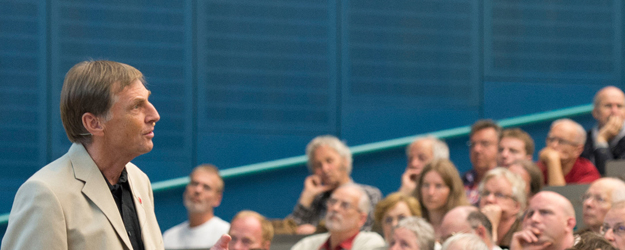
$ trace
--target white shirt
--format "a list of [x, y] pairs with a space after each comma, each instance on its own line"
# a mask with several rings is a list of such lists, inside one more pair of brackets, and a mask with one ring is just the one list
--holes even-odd
[[224, 221], [215, 215], [213, 218], [198, 226], [192, 228], [188, 227], [190, 222], [186, 221], [167, 230], [163, 235], [164, 248], [168, 249], [200, 248], [208, 248], [214, 245], [222, 235], [228, 233], [230, 226], [228, 222]]

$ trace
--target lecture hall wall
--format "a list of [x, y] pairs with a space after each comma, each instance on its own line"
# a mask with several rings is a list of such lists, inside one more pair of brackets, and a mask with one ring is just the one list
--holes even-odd
[[[60, 120], [59, 100], [64, 74], [77, 62], [92, 59], [114, 60], [133, 65], [145, 74], [152, 94], [150, 98], [162, 117], [156, 126], [153, 151], [133, 160], [154, 182], [185, 176], [199, 163], [212, 163], [222, 169], [304, 154], [305, 145], [317, 135], [330, 134], [338, 136], [351, 146], [468, 125], [481, 118], [500, 119], [590, 103], [595, 92], [606, 84], [624, 87], [623, 3], [619, 0], [442, 0], [428, 1], [188, 0], [94, 0], [89, 2], [74, 0], [0, 0], [0, 180], [0, 214], [9, 213], [16, 190], [26, 179], [43, 166], [64, 154], [70, 145]], [[255, 210], [271, 218], [282, 218], [289, 214], [298, 199], [307, 171], [305, 165], [287, 169], [228, 179], [222, 203], [215, 214], [229, 221], [236, 212], [245, 209]], [[396, 190], [406, 162], [403, 148], [355, 157], [353, 177], [356, 182], [378, 186], [385, 195]], [[186, 212], [182, 204], [182, 189], [155, 193], [156, 211], [162, 231], [186, 219]], [[452, 159], [462, 173], [470, 168], [466, 138], [449, 139]], [[549, 122], [522, 127], [531, 133], [539, 149], [543, 147]], [[587, 128], [593, 125], [592, 116], [574, 117]]]

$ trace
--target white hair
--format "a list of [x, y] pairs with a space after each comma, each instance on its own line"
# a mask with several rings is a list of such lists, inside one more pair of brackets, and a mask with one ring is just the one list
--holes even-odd
[[342, 185], [337, 188], [337, 190], [341, 188], [349, 188], [355, 190], [360, 193], [359, 198], [358, 204], [358, 208], [360, 211], [368, 214], [371, 209], [371, 206], [369, 197], [365, 190], [360, 186], [357, 184], [351, 182]]
[[420, 137], [414, 140], [406, 149], [406, 153], [407, 157], [410, 157], [410, 150], [413, 145], [421, 141], [429, 141], [432, 149], [433, 155], [433, 159], [449, 159], [449, 149], [447, 144], [443, 141], [431, 135], [429, 135], [425, 137]]
[[424, 219], [419, 217], [411, 216], [413, 217], [407, 217], [399, 221], [397, 226], [393, 227], [393, 232], [398, 228], [404, 228], [414, 233], [417, 237], [417, 243], [420, 249], [434, 249], [435, 241], [434, 230], [432, 226]]
[[489, 180], [495, 178], [505, 178], [511, 186], [512, 192], [512, 196], [514, 200], [520, 203], [520, 209], [518, 213], [519, 216], [524, 213], [527, 202], [527, 194], [525, 191], [526, 182], [518, 175], [505, 168], [501, 167], [497, 167], [488, 171], [483, 178], [478, 187], [479, 193], [484, 192], [485, 187], [485, 183]]
[[567, 118], [562, 118], [564, 119], [559, 119], [552, 122], [551, 126], [551, 130], [552, 129], [556, 126], [562, 123], [566, 123], [571, 125], [572, 126], [573, 126], [577, 133], [576, 139], [575, 139], [578, 144], [580, 145], [584, 145], [587, 138], [586, 137], [586, 132], [582, 126], [578, 123], [572, 120]]
[[313, 174], [313, 157], [315, 150], [321, 146], [326, 146], [330, 147], [336, 151], [341, 157], [344, 161], [347, 173], [350, 174], [352, 169], [352, 155], [350, 150], [345, 143], [340, 140], [334, 136], [330, 135], [316, 136], [306, 147], [306, 154], [308, 159], [307, 164], [309, 171]]
[[[460, 233], [462, 234], [457, 234], [453, 236], [446, 240], [442, 246], [442, 250], [456, 249], [465, 250], [489, 250], [487, 245], [475, 234], [467, 233]], [[458, 247], [450, 248], [453, 246], [460, 246]]]

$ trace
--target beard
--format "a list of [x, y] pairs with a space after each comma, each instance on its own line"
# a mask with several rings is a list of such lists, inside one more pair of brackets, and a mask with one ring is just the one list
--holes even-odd
[[350, 230], [356, 227], [358, 227], [357, 222], [358, 221], [352, 220], [345, 220], [344, 216], [336, 212], [331, 211], [326, 214], [325, 218], [326, 224], [326, 228], [331, 232], [342, 232]]
[[195, 202], [189, 197], [185, 194], [184, 198], [183, 199], [183, 203], [185, 207], [189, 213], [203, 213], [209, 210], [210, 208], [209, 204], [204, 201]]

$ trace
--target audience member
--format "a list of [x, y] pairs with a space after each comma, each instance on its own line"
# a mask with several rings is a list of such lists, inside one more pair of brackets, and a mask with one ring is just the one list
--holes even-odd
[[534, 142], [530, 135], [524, 131], [519, 128], [514, 128], [510, 129], [506, 129], [502, 131], [500, 141], [499, 140], [498, 153], [497, 158], [498, 166], [505, 167], [509, 167], [514, 161], [521, 160], [531, 160], [534, 152]]
[[493, 227], [493, 237], [498, 246], [509, 246], [513, 233], [522, 229], [522, 221], [521, 216], [525, 209], [526, 203], [525, 183], [519, 176], [504, 168], [499, 167], [487, 172], [479, 186], [480, 195], [481, 197], [479, 206], [481, 211], [490, 219]]
[[442, 250], [489, 250], [488, 246], [475, 234], [464, 233], [460, 233], [453, 236], [446, 240], [442, 246]]
[[460, 206], [450, 210], [445, 216], [441, 228], [441, 236], [440, 241], [444, 242], [453, 235], [460, 233], [472, 233], [477, 235], [487, 246], [491, 250], [500, 250], [493, 240], [492, 235], [493, 229], [490, 220], [474, 206]]
[[227, 233], [230, 226], [229, 223], [214, 215], [214, 208], [220, 205], [224, 187], [224, 183], [216, 167], [209, 164], [197, 166], [189, 175], [190, 181], [187, 185], [183, 195], [183, 204], [187, 210], [188, 220], [165, 231], [163, 238], [165, 248], [172, 249], [195, 248], [207, 248], [214, 245], [222, 234]]
[[594, 107], [592, 113], [597, 123], [594, 127], [587, 132], [587, 139], [581, 156], [588, 159], [594, 163], [600, 174], [604, 175], [606, 162], [613, 159], [625, 159], [625, 127], [623, 124], [625, 117], [625, 94], [619, 88], [612, 86], [607, 86], [598, 91], [594, 98]]
[[[298, 202], [289, 218], [293, 219], [298, 224], [297, 233], [302, 234], [307, 234], [314, 233], [321, 219], [323, 219], [327, 210], [326, 204], [332, 192], [341, 185], [354, 182], [350, 176], [352, 168], [352, 156], [348, 147], [336, 137], [327, 135], [314, 138], [306, 147], [306, 152], [308, 159], [308, 166], [309, 170], [312, 174], [305, 179], [304, 184], [304, 188]], [[382, 197], [380, 190], [374, 187], [365, 185], [357, 184], [364, 189], [369, 199], [373, 208]], [[373, 223], [373, 215], [370, 211], [367, 221], [363, 226], [363, 230], [371, 230]]]
[[622, 200], [617, 202], [613, 203], [610, 209], [605, 216], [604, 219], [603, 225], [601, 229], [605, 239], [609, 241], [613, 246], [619, 249], [625, 249], [625, 201]]
[[262, 250], [269, 250], [270, 248], [274, 233], [273, 227], [270, 221], [256, 212], [248, 210], [244, 210], [236, 214], [232, 220], [232, 224], [228, 233], [232, 239], [229, 244], [229, 250], [249, 250], [253, 249]]
[[437, 238], [440, 236], [440, 226], [444, 216], [447, 212], [455, 207], [465, 205], [470, 205], [467, 201], [465, 193], [457, 169], [451, 161], [444, 159], [435, 159], [426, 165], [419, 180], [417, 189], [414, 191], [421, 207], [422, 216], [434, 227]]
[[378, 227], [381, 227], [384, 238], [389, 241], [392, 229], [397, 225], [400, 220], [407, 217], [416, 216], [420, 217], [421, 213], [420, 206], [416, 198], [411, 196], [407, 196], [399, 192], [390, 194], [376, 205], [374, 213], [375, 223]]
[[604, 238], [598, 233], [589, 231], [586, 231], [578, 235], [578, 239], [572, 249], [577, 250], [619, 250], [612, 245], [609, 241]]
[[625, 190], [625, 183], [619, 179], [608, 177], [604, 177], [593, 182], [582, 197], [583, 207], [583, 221], [588, 230], [599, 233], [606, 214], [612, 205], [612, 194], [615, 189]]
[[510, 246], [511, 250], [529, 249], [562, 250], [572, 247], [574, 243], [573, 229], [576, 225], [575, 212], [570, 201], [563, 196], [554, 192], [548, 191], [541, 191], [530, 200], [528, 208], [523, 219], [523, 230], [513, 234], [512, 240]]
[[435, 242], [434, 231], [431, 225], [421, 218], [417, 217], [407, 217], [402, 219], [397, 226], [393, 228], [392, 235], [388, 250], [429, 250], [434, 249]]
[[462, 178], [468, 201], [473, 205], [477, 205], [479, 200], [479, 194], [477, 187], [483, 177], [487, 171], [496, 167], [497, 163], [498, 145], [501, 132], [501, 127], [499, 126], [491, 120], [478, 120], [471, 128], [469, 145], [470, 149], [470, 158], [473, 168], [464, 174]]
[[327, 201], [327, 212], [325, 215], [325, 220], [326, 226], [329, 232], [315, 235], [309, 236], [301, 240], [290, 249], [295, 250], [308, 250], [359, 249], [374, 249], [386, 245], [383, 239], [378, 233], [370, 232], [360, 231], [366, 220], [371, 208], [369, 198], [361, 186], [352, 183], [348, 183], [336, 188]]
[[598, 171], [590, 161], [580, 156], [583, 150], [583, 146], [586, 139], [586, 134], [582, 126], [570, 119], [560, 119], [553, 122], [550, 130], [546, 139], [546, 147], [540, 151], [538, 165], [542, 170], [547, 185], [554, 186], [562, 186], [567, 184], [590, 183], [601, 177]]
[[154, 200], [149, 178], [131, 160], [152, 150], [155, 124], [161, 118], [149, 99], [150, 95], [142, 73], [130, 65], [109, 61], [84, 61], [73, 66], [66, 75], [61, 92], [60, 103], [61, 119], [67, 136], [72, 143], [67, 153], [39, 170], [21, 185], [15, 196], [8, 223], [2, 242], [2, 249], [163, 249], [162, 236], [154, 211]]
[[425, 165], [433, 159], [449, 159], [449, 150], [446, 143], [432, 136], [428, 136], [415, 139], [408, 147], [406, 151], [407, 159], [407, 166], [401, 178], [401, 186], [399, 191], [407, 195], [411, 195], [415, 189], [420, 175]]
[[527, 194], [527, 200], [532, 197], [537, 193], [541, 191], [544, 184], [544, 179], [543, 174], [541, 170], [537, 165], [532, 162], [528, 160], [515, 160], [507, 169], [514, 173], [519, 175], [526, 183], [525, 190]]

